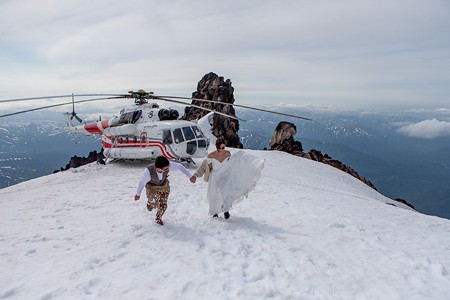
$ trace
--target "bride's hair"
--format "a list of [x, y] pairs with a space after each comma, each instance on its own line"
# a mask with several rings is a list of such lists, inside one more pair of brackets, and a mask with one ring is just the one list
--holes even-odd
[[218, 140], [217, 138], [215, 145], [218, 150], [222, 144], [225, 144], [226, 146], [226, 143], [224, 139], [223, 138], [219, 138]]

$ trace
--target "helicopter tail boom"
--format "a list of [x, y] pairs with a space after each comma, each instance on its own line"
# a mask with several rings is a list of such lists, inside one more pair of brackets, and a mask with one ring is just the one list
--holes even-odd
[[94, 122], [87, 123], [82, 125], [74, 126], [70, 117], [72, 115], [69, 113], [65, 113], [64, 115], [68, 118], [68, 122], [67, 122], [69, 129], [70, 133], [81, 133], [86, 135], [99, 134], [103, 134], [104, 130], [110, 127], [115, 119], [98, 121]]

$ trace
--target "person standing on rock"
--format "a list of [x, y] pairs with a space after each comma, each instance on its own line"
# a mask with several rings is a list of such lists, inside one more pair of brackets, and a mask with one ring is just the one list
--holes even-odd
[[257, 182], [261, 176], [261, 172], [264, 167], [264, 160], [241, 150], [232, 155], [230, 151], [225, 150], [225, 141], [219, 138], [216, 142], [216, 150], [208, 155], [194, 174], [195, 178], [204, 176], [204, 180], [208, 183], [207, 194], [207, 198], [209, 205], [209, 214], [217, 218], [219, 213], [224, 213], [225, 220], [230, 217], [229, 211], [234, 203], [240, 202], [255, 187]]
[[178, 170], [184, 173], [189, 178], [192, 183], [195, 183], [196, 179], [182, 164], [169, 161], [165, 156], [158, 156], [155, 160], [155, 162], [147, 166], [141, 179], [137, 187], [134, 199], [136, 201], [140, 199], [141, 193], [145, 185], [148, 200], [147, 205], [147, 209], [150, 211], [157, 208], [156, 219], [156, 223], [160, 225], [164, 225], [162, 217], [167, 208], [167, 202], [170, 191], [170, 187], [168, 177], [169, 171]]

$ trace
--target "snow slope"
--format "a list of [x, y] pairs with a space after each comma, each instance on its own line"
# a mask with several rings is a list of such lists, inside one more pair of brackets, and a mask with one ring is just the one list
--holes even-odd
[[133, 199], [134, 191], [145, 167], [144, 163], [111, 163], [104, 166], [92, 164], [73, 170], [42, 177], [0, 190], [0, 299], [305, 299], [450, 299], [450, 221], [385, 204], [389, 200], [347, 174], [326, 165], [274, 151], [249, 151], [267, 160], [262, 178], [254, 191], [231, 211], [231, 219], [212, 218], [207, 215], [206, 186], [202, 179], [193, 184], [180, 172], [171, 172], [171, 193], [163, 227], [154, 222], [154, 213], [146, 212], [144, 196], [137, 203]]

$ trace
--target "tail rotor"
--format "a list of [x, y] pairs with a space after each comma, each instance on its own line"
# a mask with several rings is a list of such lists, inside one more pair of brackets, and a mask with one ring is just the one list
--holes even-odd
[[75, 104], [74, 99], [74, 95], [72, 92], [72, 104], [73, 108], [70, 118], [72, 120], [74, 118], [80, 122], [81, 123], [82, 123], [82, 119], [78, 117], [75, 111]]

